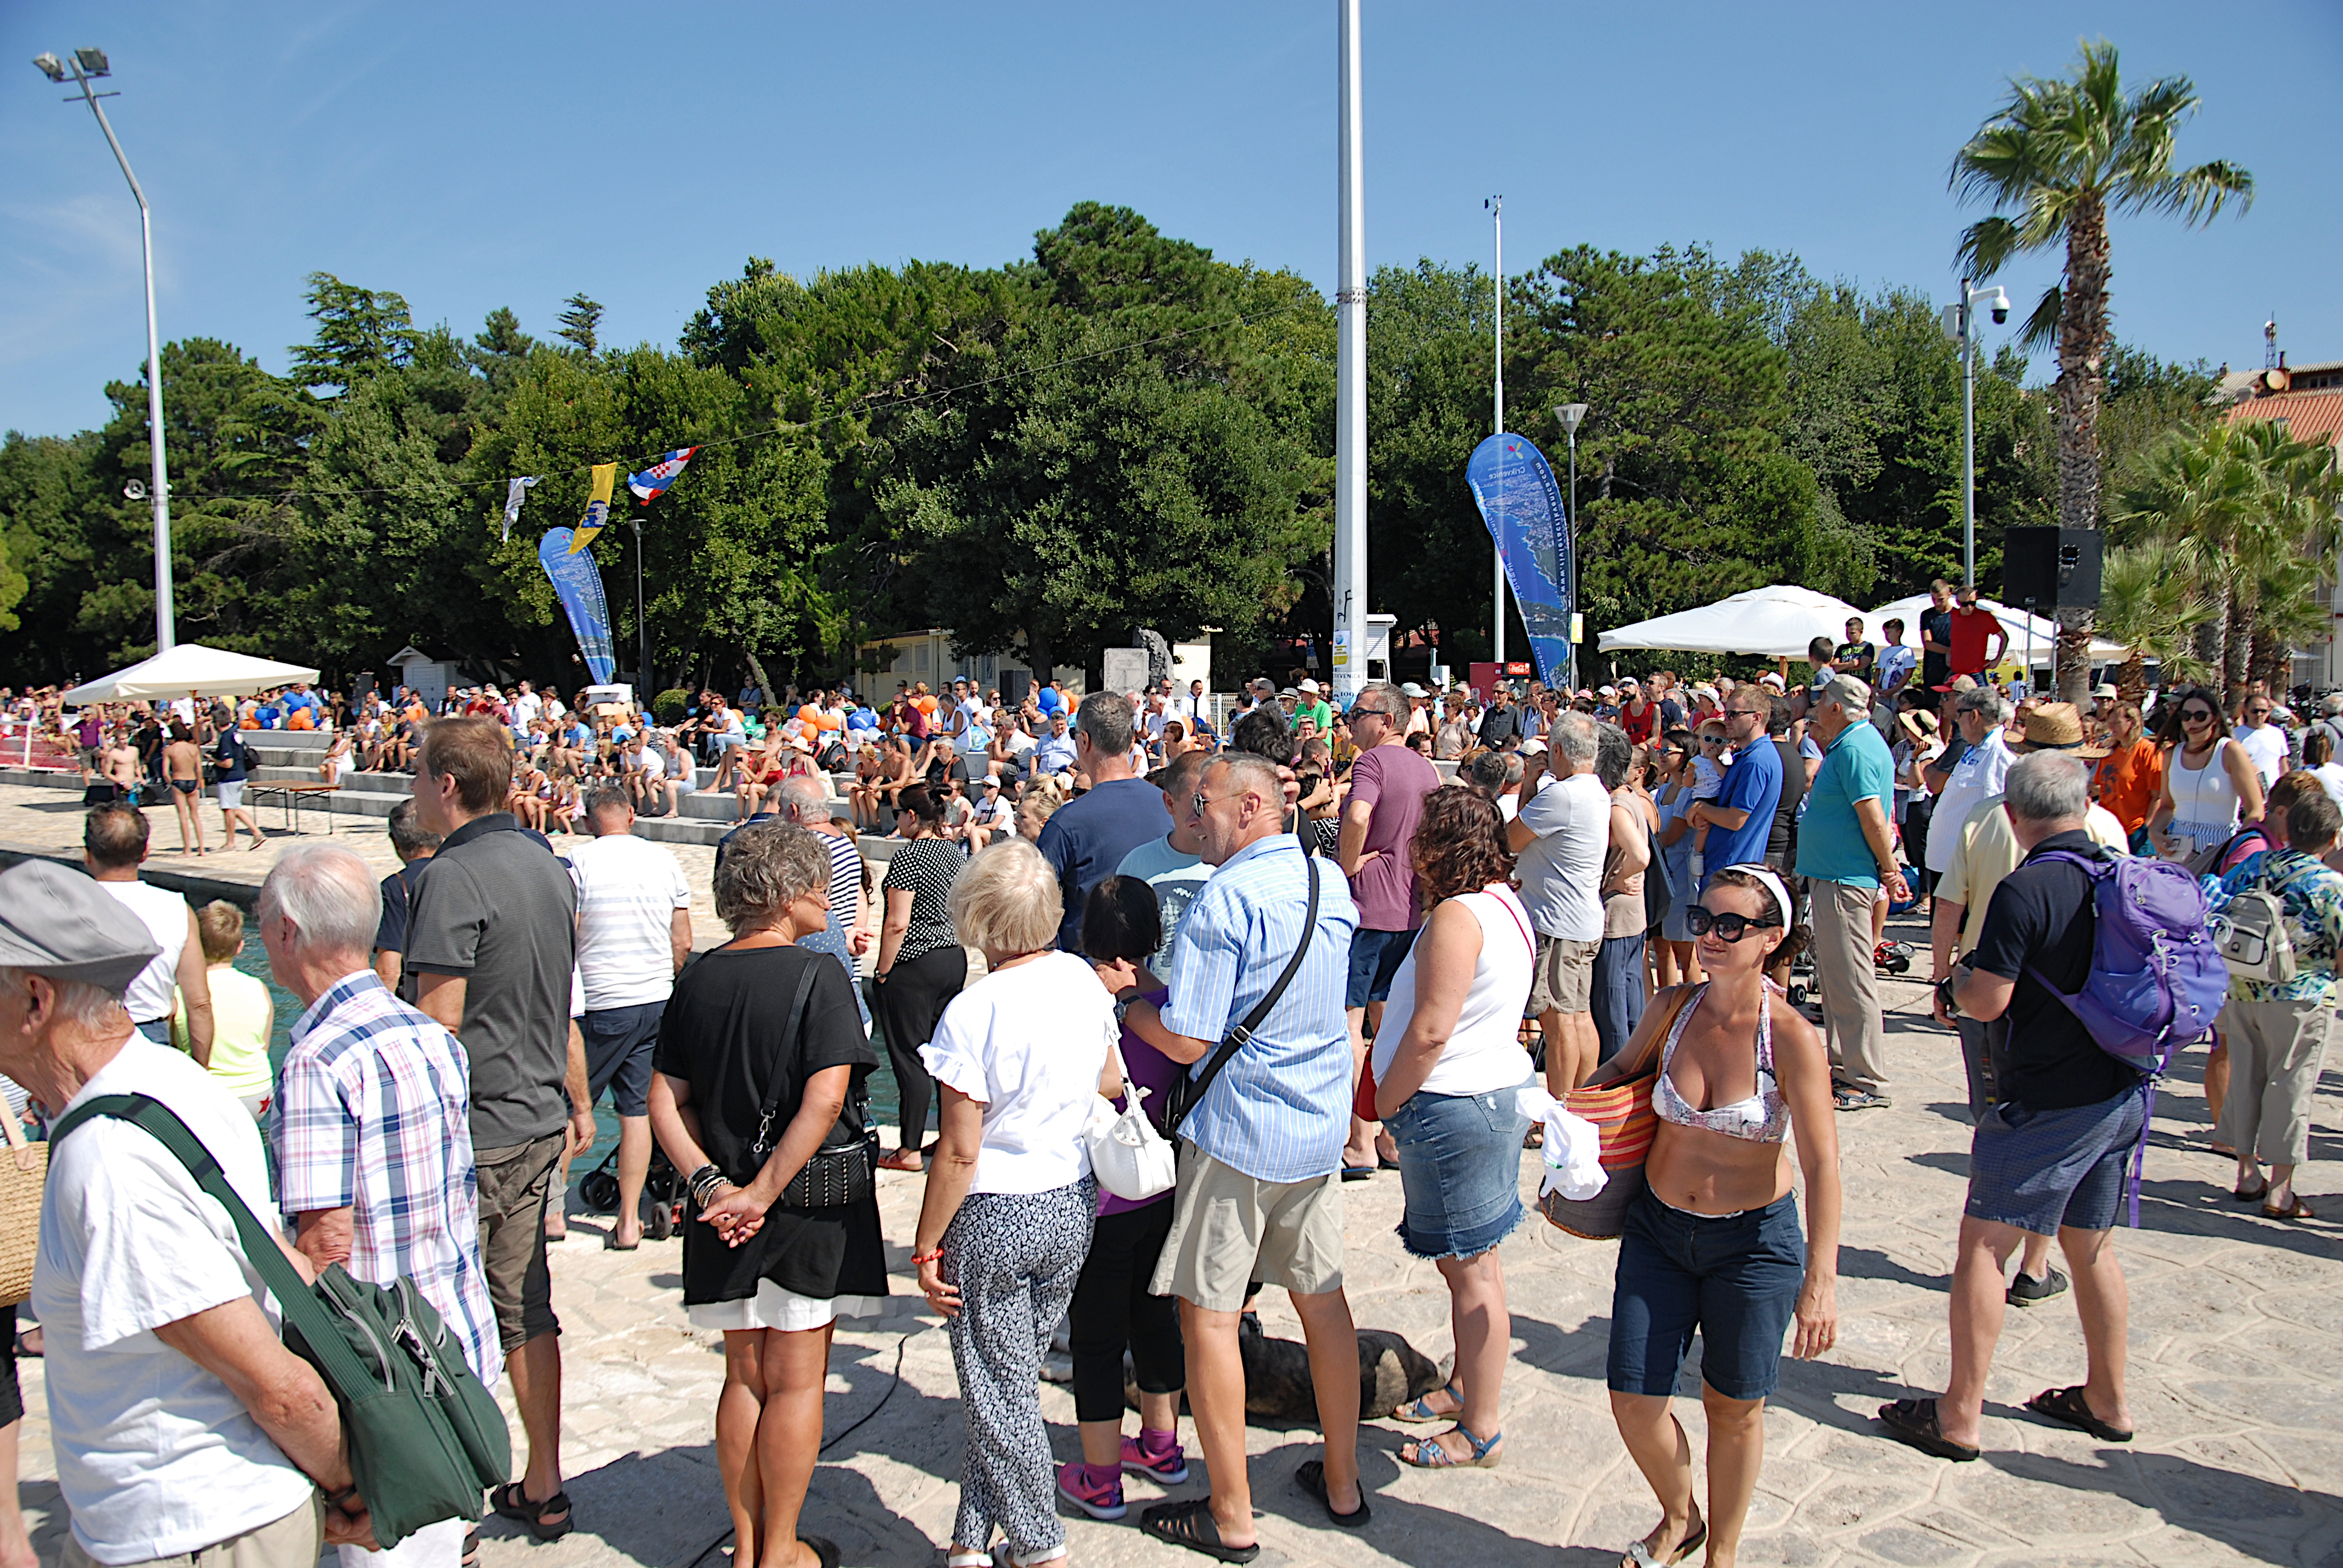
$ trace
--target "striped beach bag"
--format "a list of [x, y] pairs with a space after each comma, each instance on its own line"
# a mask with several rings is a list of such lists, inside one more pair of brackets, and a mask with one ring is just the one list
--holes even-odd
[[1656, 1119], [1652, 1103], [1662, 1043], [1695, 987], [1676, 987], [1664, 1005], [1647, 1013], [1642, 1031], [1644, 1043], [1634, 1062], [1611, 1064], [1619, 1070], [1603, 1082], [1574, 1089], [1563, 1100], [1568, 1111], [1597, 1126], [1600, 1137], [1600, 1161], [1607, 1178], [1604, 1190], [1589, 1200], [1574, 1201], [1551, 1191], [1538, 1204], [1547, 1221], [1571, 1234], [1591, 1240], [1614, 1240], [1621, 1236], [1626, 1208], [1645, 1190], [1644, 1163], [1655, 1133]]

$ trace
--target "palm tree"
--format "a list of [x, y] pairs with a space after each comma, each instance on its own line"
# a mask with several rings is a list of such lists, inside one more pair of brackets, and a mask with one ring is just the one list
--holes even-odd
[[2203, 654], [2197, 635], [2217, 614], [2196, 588], [2196, 575], [2183, 561], [2179, 547], [2161, 540], [2133, 547], [2113, 548], [2105, 558], [2097, 628], [2101, 638], [2123, 645], [2128, 652], [2113, 677], [2124, 700], [2139, 702], [2147, 688], [2146, 665], [2151, 658], [2160, 663], [2162, 682], [2167, 689], [2177, 681], [2201, 679], [2213, 665]]
[[[2063, 281], [2045, 293], [2021, 335], [2030, 347], [2055, 341], [2057, 359], [2059, 521], [2068, 528], [2097, 528], [2102, 479], [2097, 429], [2108, 345], [2109, 216], [2117, 213], [2167, 213], [2194, 226], [2208, 221], [2234, 196], [2241, 207], [2251, 202], [2253, 176], [2235, 164], [2216, 161], [2177, 171], [2172, 163], [2176, 128], [2201, 102], [2187, 76], [2161, 77], [2134, 95], [2123, 90], [2115, 47], [2104, 40], [2082, 44], [2079, 63], [2070, 79], [2014, 78], [2008, 99], [1956, 156], [1949, 183], [1965, 200], [1983, 201], [1994, 212], [1964, 231], [1958, 252], [1974, 277], [1990, 277], [2014, 256], [2065, 245]], [[2090, 610], [2061, 607], [2058, 665], [2061, 697], [2080, 702], [2087, 686]]]
[[2193, 658], [2199, 668], [2209, 672], [2223, 662], [2225, 644], [2241, 635], [2235, 623], [2239, 548], [2264, 495], [2261, 473], [2239, 426], [2219, 424], [2175, 432], [2127, 468], [2110, 509], [2110, 529], [2117, 544], [2157, 548], [2166, 565], [2205, 606], [2206, 614], [2194, 621]]

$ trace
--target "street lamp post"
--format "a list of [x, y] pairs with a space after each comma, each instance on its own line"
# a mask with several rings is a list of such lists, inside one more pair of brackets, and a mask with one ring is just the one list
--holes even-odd
[[1963, 372], [1964, 408], [1964, 459], [1963, 500], [1964, 546], [1963, 585], [1975, 588], [1974, 373], [1976, 347], [1975, 311], [1980, 305], [1988, 308], [1996, 325], [2006, 322], [2009, 306], [2004, 287], [1971, 288], [1971, 279], [1965, 277], [1960, 282], [1961, 299], [1943, 310], [1943, 329], [1959, 344]]
[[1564, 521], [1568, 601], [1565, 608], [1572, 618], [1572, 636], [1569, 646], [1569, 668], [1571, 689], [1576, 691], [1577, 620], [1576, 600], [1581, 571], [1575, 546], [1575, 433], [1589, 408], [1584, 402], [1555, 407], [1554, 413], [1565, 430], [1568, 448], [1568, 498]]
[[94, 114], [128, 183], [140, 211], [148, 354], [147, 369], [151, 458], [156, 637], [158, 653], [174, 648], [176, 640], [161, 367], [156, 307], [151, 220], [147, 201], [98, 100], [118, 94], [92, 92], [91, 81], [110, 76], [110, 66], [102, 49], [80, 47], [65, 61], [45, 52], [33, 61], [53, 83], [65, 84], [69, 77]]
[[635, 536], [638, 639], [637, 699], [642, 711], [649, 712], [647, 690], [652, 684], [649, 663], [649, 649], [644, 582], [643, 538], [639, 516], [628, 519]]

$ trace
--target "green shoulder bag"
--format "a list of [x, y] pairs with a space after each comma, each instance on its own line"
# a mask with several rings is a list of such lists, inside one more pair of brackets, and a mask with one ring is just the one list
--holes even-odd
[[410, 1278], [380, 1287], [355, 1281], [340, 1265], [328, 1266], [313, 1287], [305, 1283], [275, 1240], [237, 1195], [211, 1153], [167, 1107], [145, 1095], [100, 1096], [72, 1111], [50, 1133], [53, 1146], [92, 1116], [110, 1116], [139, 1127], [163, 1145], [233, 1218], [247, 1258], [279, 1304], [286, 1345], [317, 1370], [339, 1405], [355, 1482], [370, 1515], [377, 1544], [390, 1548], [425, 1526], [450, 1519], [478, 1520], [484, 1493], [509, 1479], [510, 1442], [502, 1412], [464, 1359], [462, 1351]]

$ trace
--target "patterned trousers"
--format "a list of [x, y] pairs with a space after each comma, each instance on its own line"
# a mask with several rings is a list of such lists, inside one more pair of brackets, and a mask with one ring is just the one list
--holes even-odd
[[963, 1472], [953, 1539], [957, 1544], [983, 1551], [998, 1524], [1014, 1552], [1026, 1555], [1063, 1545], [1065, 1530], [1056, 1510], [1052, 1455], [1038, 1395], [1039, 1369], [1057, 1322], [1070, 1302], [1089, 1249], [1096, 1203], [1096, 1182], [1087, 1176], [1075, 1184], [1037, 1193], [977, 1193], [969, 1195], [943, 1237], [942, 1277], [961, 1292], [961, 1312], [947, 1322], [960, 1392], [964, 1427]]

